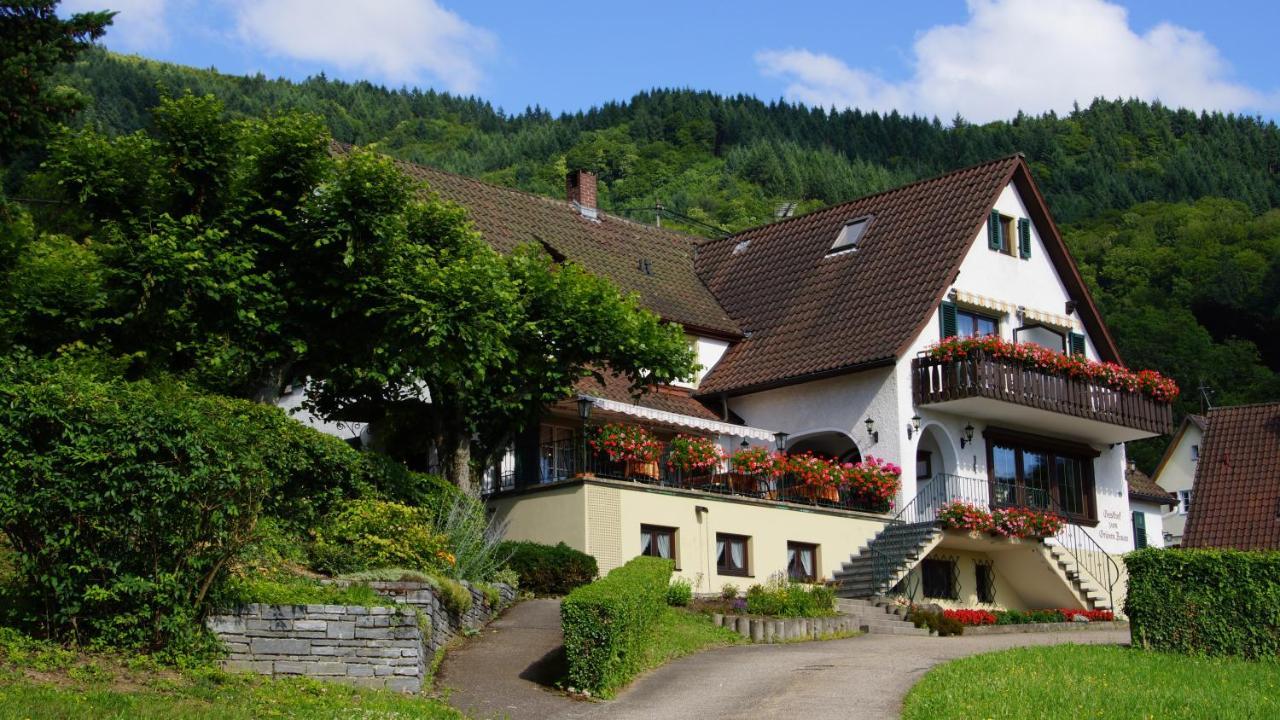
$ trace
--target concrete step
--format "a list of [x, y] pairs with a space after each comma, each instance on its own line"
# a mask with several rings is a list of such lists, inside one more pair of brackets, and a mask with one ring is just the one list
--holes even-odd
[[929, 631], [925, 628], [916, 628], [911, 623], [899, 622], [893, 622], [891, 623], [872, 623], [864, 626], [867, 633], [872, 634], [909, 635], [916, 636], [929, 636]]

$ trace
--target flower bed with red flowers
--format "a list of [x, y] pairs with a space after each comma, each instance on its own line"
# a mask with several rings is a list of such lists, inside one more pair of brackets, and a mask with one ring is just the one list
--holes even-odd
[[952, 500], [938, 509], [937, 518], [943, 529], [987, 533], [1000, 537], [1022, 538], [1026, 539], [1052, 537], [1061, 531], [1065, 523], [1064, 519], [1055, 513], [1025, 508], [999, 508], [989, 512], [985, 508], [959, 500]]
[[1092, 622], [1108, 622], [1114, 620], [1114, 612], [1107, 610], [1047, 609], [1022, 611], [1018, 610], [1002, 610], [990, 611], [978, 609], [943, 610], [943, 615], [967, 626], [1004, 625], [1015, 625], [1039, 623], [1052, 623], [1073, 622], [1077, 616], [1085, 618]]
[[1093, 361], [1081, 355], [1067, 355], [1033, 343], [1019, 343], [1008, 341], [994, 335], [969, 338], [948, 337], [926, 349], [930, 357], [946, 361], [982, 354], [990, 357], [1010, 360], [1055, 375], [1099, 383], [1121, 391], [1141, 393], [1161, 403], [1172, 403], [1179, 395], [1180, 391], [1175, 381], [1152, 370], [1134, 371], [1115, 363]]
[[596, 429], [589, 441], [590, 446], [596, 451], [606, 453], [612, 462], [628, 462], [651, 463], [656, 462], [661, 455], [661, 445], [648, 430], [637, 426], [615, 423], [609, 423]]
[[961, 624], [967, 626], [972, 626], [995, 625], [997, 621], [996, 615], [990, 611], [982, 610], [963, 610], [944, 610], [944, 616], [955, 620]]
[[667, 462], [669, 467], [687, 471], [711, 472], [718, 468], [724, 458], [724, 452], [714, 440], [706, 437], [679, 434], [668, 443], [669, 452]]

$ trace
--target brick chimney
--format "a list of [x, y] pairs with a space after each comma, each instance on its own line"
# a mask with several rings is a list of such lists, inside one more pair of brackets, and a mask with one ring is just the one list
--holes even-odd
[[566, 187], [567, 199], [576, 205], [583, 214], [594, 218], [597, 201], [597, 180], [594, 174], [585, 170], [571, 170], [566, 177]]

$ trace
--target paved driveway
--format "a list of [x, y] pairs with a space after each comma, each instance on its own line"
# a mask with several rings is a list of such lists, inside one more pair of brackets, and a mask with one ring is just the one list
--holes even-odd
[[475, 717], [520, 720], [603, 718], [633, 720], [784, 718], [859, 720], [897, 717], [903, 697], [929, 668], [957, 657], [1021, 646], [1069, 643], [1127, 644], [1128, 631], [1063, 632], [973, 636], [954, 638], [870, 635], [844, 640], [783, 645], [749, 645], [717, 649], [679, 659], [637, 680], [613, 701], [596, 703], [570, 700], [548, 687], [564, 672], [557, 600], [535, 600], [520, 604], [447, 658], [436, 685], [448, 693], [449, 703]]

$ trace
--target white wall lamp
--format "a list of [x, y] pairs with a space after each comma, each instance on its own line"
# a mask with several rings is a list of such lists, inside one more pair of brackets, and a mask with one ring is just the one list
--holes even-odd
[[919, 431], [921, 421], [921, 417], [917, 414], [912, 417], [906, 429], [908, 439], [912, 438], [915, 432]]
[[964, 429], [964, 435], [960, 441], [960, 447], [963, 449], [968, 444], [972, 443], [974, 432], [974, 428], [971, 424], [967, 424]]

